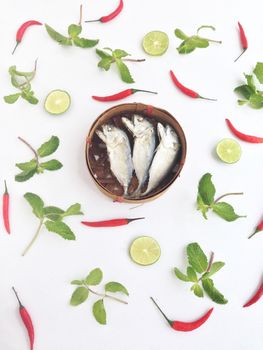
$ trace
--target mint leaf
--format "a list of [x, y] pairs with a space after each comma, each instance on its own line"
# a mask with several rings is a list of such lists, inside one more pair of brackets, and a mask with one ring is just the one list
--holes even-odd
[[62, 218], [63, 213], [64, 215], [64, 211], [61, 209], [57, 207], [53, 206], [46, 206], [48, 207], [44, 207], [43, 212], [44, 212], [44, 216], [48, 219], [52, 221], [60, 221]]
[[83, 212], [81, 212], [81, 205], [78, 203], [76, 203], [72, 205], [64, 212], [63, 216], [65, 217], [66, 216], [80, 215], [83, 215]]
[[201, 194], [198, 194], [197, 199], [197, 210], [201, 210], [203, 216], [207, 221], [207, 216], [206, 214], [209, 209], [209, 206], [205, 205], [200, 195]]
[[77, 37], [81, 32], [82, 31], [82, 27], [80, 25], [72, 24], [70, 26], [69, 24], [68, 31], [69, 36], [71, 36], [73, 38]]
[[193, 44], [197, 48], [205, 48], [209, 46], [209, 41], [207, 39], [199, 37], [200, 36], [192, 36], [190, 39]]
[[250, 99], [251, 95], [252, 95], [254, 94], [254, 90], [251, 86], [247, 85], [243, 84], [245, 85], [238, 86], [238, 87], [234, 89], [234, 91], [244, 98], [248, 100]]
[[26, 100], [31, 104], [35, 104], [34, 105], [38, 103], [40, 101], [35, 97], [33, 96], [33, 92], [29, 93], [24, 93], [26, 92], [22, 91], [21, 97]]
[[89, 290], [87, 288], [83, 287], [78, 287], [73, 293], [71, 298], [70, 303], [73, 306], [77, 306], [81, 304], [86, 301], [89, 295]]
[[59, 145], [59, 138], [56, 136], [52, 136], [47, 142], [43, 143], [39, 149], [38, 148], [37, 152], [40, 157], [45, 157], [55, 152], [57, 149]]
[[254, 94], [250, 96], [249, 102], [251, 107], [255, 109], [259, 109], [263, 107], [263, 96], [259, 94]]
[[104, 58], [98, 63], [98, 67], [99, 67], [107, 71], [109, 70], [111, 65], [113, 62], [111, 57], [109, 58]]
[[258, 80], [262, 85], [263, 83], [263, 62], [257, 62], [256, 66], [253, 72], [256, 76]]
[[74, 240], [76, 239], [74, 234], [71, 230], [69, 226], [62, 222], [58, 221], [47, 221], [46, 220], [45, 225], [48, 230], [48, 231], [56, 233], [59, 235], [63, 238], [69, 240]]
[[248, 103], [250, 101], [246, 100], [238, 100], [237, 103], [238, 101], [238, 105], [242, 106]]
[[204, 174], [199, 182], [198, 189], [198, 193], [200, 196], [204, 204], [210, 206], [214, 201], [215, 192], [216, 192], [215, 188], [211, 180], [212, 175], [208, 173]]
[[225, 202], [219, 202], [217, 203], [212, 205], [212, 210], [218, 215], [225, 220], [229, 222], [234, 221], [237, 219], [246, 216], [241, 216], [236, 214], [233, 207], [229, 204]]
[[187, 254], [189, 263], [193, 268], [196, 272], [201, 273], [205, 272], [208, 266], [208, 261], [206, 256], [202, 250], [198, 243], [190, 243], [187, 247]]
[[31, 161], [22, 163], [17, 163], [16, 166], [17, 167], [21, 170], [24, 171], [29, 171], [37, 168], [37, 163], [36, 159], [32, 159]]
[[40, 166], [45, 169], [51, 171], [57, 170], [63, 167], [62, 163], [61, 163], [57, 160], [54, 159], [43, 163], [40, 163]]
[[51, 38], [59, 43], [59, 44], [67, 46], [71, 46], [72, 44], [71, 38], [66, 37], [56, 31], [51, 27], [49, 25], [45, 24], [45, 29], [46, 27], [47, 32]]
[[196, 296], [199, 297], [203, 297], [204, 295], [202, 287], [197, 283], [196, 283], [191, 287], [191, 291], [193, 291]]
[[120, 292], [126, 294], [128, 296], [129, 294], [126, 288], [121, 284], [117, 282], [108, 282], [105, 286], [105, 292], [111, 292], [115, 293], [116, 292]]
[[194, 269], [190, 266], [188, 267], [187, 268], [187, 275], [190, 281], [193, 282], [198, 282], [198, 278], [196, 273]]
[[126, 52], [126, 51], [119, 49], [115, 49], [113, 52], [113, 56], [116, 60], [116, 58], [120, 58], [128, 56], [129, 56], [131, 55]]
[[112, 61], [112, 56], [109, 54], [99, 49], [96, 49], [96, 52], [100, 57], [102, 59], [108, 58], [106, 59], [111, 58]]
[[255, 92], [256, 92], [256, 87], [254, 81], [253, 75], [250, 75], [244, 74], [247, 81], [247, 85]]
[[86, 278], [85, 281], [87, 285], [97, 285], [101, 282], [103, 277], [103, 274], [101, 270], [102, 269], [96, 268], [93, 270], [92, 270]]
[[21, 95], [21, 93], [15, 93], [17, 94], [7, 95], [9, 96], [4, 96], [4, 101], [9, 104], [12, 104], [16, 102]]
[[116, 59], [115, 61], [120, 73], [121, 77], [122, 80], [127, 83], [134, 83], [134, 81], [127, 66], [123, 63], [121, 59]]
[[188, 36], [181, 30], [177, 28], [178, 29], [175, 29], [174, 33], [177, 38], [178, 36], [178, 38], [183, 40], [188, 39]]
[[175, 267], [174, 270], [176, 277], [181, 280], [186, 282], [190, 282], [190, 280], [188, 276], [182, 273], [179, 269]]
[[70, 284], [75, 285], [79, 285], [79, 286], [83, 285], [83, 281], [79, 280], [74, 280], [70, 282], [72, 283]]
[[221, 304], [225, 304], [228, 302], [224, 297], [214, 286], [214, 284], [212, 280], [208, 278], [202, 280], [202, 285], [205, 291], [212, 300], [216, 303]]
[[224, 262], [214, 262], [211, 266], [210, 271], [206, 273], [202, 276], [202, 279], [205, 278], [211, 277], [213, 275], [221, 269], [225, 264]]
[[93, 314], [97, 322], [103, 325], [107, 324], [106, 323], [106, 313], [104, 305], [103, 299], [101, 299], [94, 303], [93, 308]]
[[15, 181], [19, 182], [23, 182], [26, 181], [35, 175], [37, 170], [35, 169], [31, 169], [33, 170], [24, 171], [20, 173], [15, 176]]
[[190, 38], [182, 42], [178, 48], [177, 49], [178, 53], [183, 54], [187, 54], [193, 52], [196, 48], [195, 42]]
[[44, 204], [44, 203], [42, 199], [37, 195], [29, 192], [25, 194], [24, 197], [28, 202], [31, 206], [33, 210], [33, 212], [38, 218], [42, 219], [43, 218], [44, 210], [43, 212]]
[[84, 48], [91, 48], [97, 45], [99, 41], [100, 40], [95, 40], [82, 38], [74, 37], [73, 40], [74, 44], [79, 47]]

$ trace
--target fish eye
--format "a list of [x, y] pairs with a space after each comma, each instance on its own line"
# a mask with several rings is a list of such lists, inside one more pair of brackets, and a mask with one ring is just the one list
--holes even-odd
[[143, 117], [139, 117], [136, 119], [140, 122], [142, 122], [143, 121]]
[[112, 127], [110, 126], [108, 126], [107, 130], [110, 131], [112, 131]]

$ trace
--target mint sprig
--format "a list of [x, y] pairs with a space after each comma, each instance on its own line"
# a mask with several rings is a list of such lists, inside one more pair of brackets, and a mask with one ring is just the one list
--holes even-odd
[[38, 237], [43, 226], [49, 231], [57, 234], [63, 238], [69, 240], [75, 240], [75, 236], [69, 226], [62, 221], [68, 216], [79, 215], [83, 215], [80, 204], [76, 203], [70, 206], [68, 209], [64, 210], [54, 206], [45, 206], [43, 201], [38, 195], [29, 192], [24, 195], [24, 198], [27, 200], [31, 207], [34, 215], [39, 219], [39, 225], [35, 234], [33, 238], [22, 254], [23, 257], [27, 253]]
[[263, 90], [258, 90], [256, 82], [255, 84], [254, 76], [255, 76], [260, 84], [263, 84], [263, 62], [257, 62], [256, 66], [253, 71], [254, 75], [253, 74], [249, 75], [248, 74], [244, 74], [246, 80], [246, 84], [243, 84], [239, 86], [234, 89], [235, 92], [243, 98], [237, 101], [239, 105], [243, 105], [248, 104], [250, 107], [255, 109], [259, 109], [263, 108]]
[[9, 104], [12, 104], [16, 102], [20, 97], [27, 101], [31, 104], [36, 104], [40, 101], [34, 96], [34, 91], [33, 91], [31, 86], [31, 82], [35, 76], [36, 72], [37, 65], [37, 61], [36, 59], [35, 64], [33, 71], [30, 72], [26, 72], [18, 71], [15, 65], [10, 67], [8, 72], [9, 72], [11, 79], [11, 83], [16, 89], [20, 90], [20, 92], [9, 95], [4, 96], [4, 101]]
[[180, 54], [187, 54], [193, 52], [195, 49], [200, 48], [205, 48], [209, 46], [210, 42], [222, 44], [222, 41], [220, 41], [209, 39], [199, 36], [199, 31], [204, 28], [211, 29], [215, 31], [215, 27], [208, 25], [203, 25], [197, 29], [196, 35], [190, 36], [186, 35], [183, 31], [177, 28], [174, 32], [175, 36], [180, 39], [183, 40], [179, 47], [177, 49]]
[[131, 55], [126, 52], [126, 51], [119, 49], [112, 50], [111, 48], [104, 48], [103, 50], [97, 49], [96, 50], [97, 55], [102, 59], [98, 62], [98, 66], [106, 71], [108, 71], [113, 63], [116, 63], [117, 68], [120, 74], [121, 80], [127, 83], [134, 83], [134, 81], [128, 68], [124, 61], [138, 62], [142, 62], [146, 60], [144, 59], [136, 59], [124, 58]]
[[79, 24], [72, 24], [68, 26], [68, 36], [65, 36], [61, 34], [47, 24], [45, 24], [45, 26], [46, 30], [50, 37], [61, 45], [64, 46], [70, 46], [74, 45], [81, 48], [91, 48], [97, 45], [99, 41], [100, 40], [94, 39], [89, 39], [81, 37], [80, 36], [80, 35], [82, 31], [82, 4], [80, 7], [80, 15]]
[[216, 199], [214, 198], [216, 191], [215, 187], [211, 180], [212, 174], [207, 173], [202, 176], [199, 182], [198, 188], [197, 203], [197, 210], [201, 211], [204, 218], [207, 219], [207, 213], [210, 209], [216, 214], [225, 220], [229, 222], [234, 221], [239, 218], [245, 217], [247, 216], [236, 214], [234, 208], [228, 203], [219, 201], [224, 197], [232, 195], [241, 195], [244, 193], [240, 192], [227, 193], [222, 195]]
[[185, 282], [191, 282], [193, 283], [190, 289], [197, 297], [204, 297], [204, 292], [216, 303], [221, 304], [225, 304], [228, 302], [224, 297], [215, 287], [213, 281], [210, 277], [220, 270], [226, 263], [220, 261], [214, 262], [214, 253], [212, 253], [210, 258], [208, 262], [207, 257], [201, 248], [198, 243], [190, 243], [187, 247], [187, 254], [189, 266], [188, 265], [186, 274], [182, 273], [178, 268], [174, 268], [174, 271], [177, 278]]
[[128, 296], [129, 294], [127, 290], [121, 283], [112, 281], [107, 283], [104, 287], [104, 293], [101, 293], [94, 290], [93, 287], [99, 285], [102, 281], [103, 277], [103, 273], [100, 268], [96, 268], [90, 272], [86, 278], [78, 280], [74, 280], [70, 283], [73, 285], [77, 285], [78, 286], [73, 293], [70, 300], [70, 304], [73, 306], [77, 306], [85, 302], [88, 298], [90, 294], [94, 294], [100, 298], [93, 304], [93, 315], [97, 322], [103, 325], [107, 324], [107, 316], [105, 307], [104, 303], [104, 299], [109, 298], [122, 303], [127, 304], [127, 302], [121, 299], [115, 297], [107, 293], [120, 293], [124, 294]]
[[54, 153], [57, 149], [59, 145], [59, 138], [56, 136], [52, 136], [48, 141], [44, 143], [36, 150], [26, 141], [23, 138], [19, 137], [19, 140], [26, 144], [34, 154], [34, 158], [27, 162], [21, 163], [16, 163], [16, 167], [23, 171], [15, 176], [15, 181], [22, 182], [26, 181], [36, 174], [42, 174], [45, 170], [52, 171], [59, 170], [63, 165], [58, 160], [54, 159], [48, 161], [42, 162], [41, 160], [46, 157]]

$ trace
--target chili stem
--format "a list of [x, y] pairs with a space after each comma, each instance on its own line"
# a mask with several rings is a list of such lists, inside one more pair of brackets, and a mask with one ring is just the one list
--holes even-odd
[[20, 307], [21, 308], [23, 306], [21, 302], [17, 292], [13, 286], [12, 289], [14, 292]]
[[244, 49], [241, 53], [234, 61], [235, 62], [245, 53], [247, 49]]
[[105, 297], [109, 298], [122, 303], [124, 304], [128, 304], [129, 303], [123, 300], [107, 294], [106, 293], [104, 294], [96, 292], [95, 291], [91, 289], [87, 286], [87, 289], [92, 293], [98, 296], [100, 296], [104, 298]]
[[150, 298], [156, 306], [166, 320], [170, 325], [171, 323], [171, 322], [161, 309], [156, 302], [151, 296]]
[[80, 13], [79, 22], [79, 26], [83, 25], [82, 24], [82, 7], [83, 7], [81, 3], [80, 8]]
[[257, 229], [247, 238], [249, 239], [253, 237], [253, 236], [261, 230]]
[[241, 192], [236, 192], [238, 193], [227, 193], [217, 198], [214, 202], [215, 203], [216, 203], [220, 200], [226, 196], [235, 195], [242, 195], [245, 193]]
[[22, 256], [25, 256], [26, 254], [32, 246], [38, 237], [40, 233], [40, 231], [42, 227], [43, 222], [43, 218], [41, 221], [40, 219], [40, 222], [36, 232], [33, 238], [25, 249], [22, 254]]

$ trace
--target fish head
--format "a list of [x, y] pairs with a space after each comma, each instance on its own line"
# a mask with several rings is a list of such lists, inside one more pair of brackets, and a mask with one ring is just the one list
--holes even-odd
[[126, 126], [133, 134], [136, 137], [141, 137], [147, 134], [151, 134], [154, 133], [154, 128], [153, 126], [148, 120], [141, 116], [135, 114], [132, 119], [131, 121], [130, 119], [123, 117], [122, 120], [123, 122]]
[[97, 134], [102, 140], [104, 142], [110, 147], [114, 147], [120, 143], [123, 139], [123, 132], [118, 128], [110, 124], [106, 124], [102, 125], [102, 131], [99, 130], [95, 132], [97, 133]]
[[175, 150], [177, 150], [179, 146], [180, 143], [179, 142], [178, 136], [175, 131], [170, 125], [166, 125], [166, 127], [165, 127], [160, 123], [158, 123], [157, 128], [159, 138], [161, 143], [167, 148], [171, 148]]

